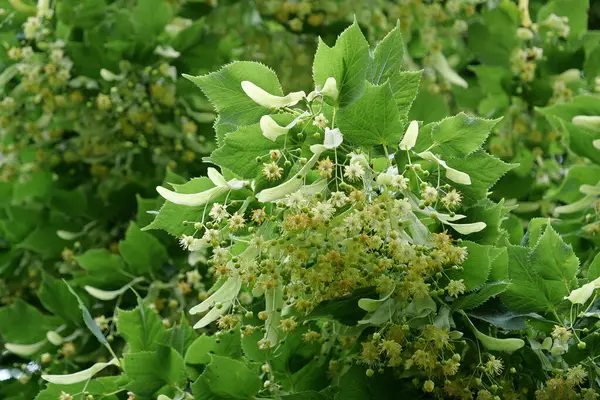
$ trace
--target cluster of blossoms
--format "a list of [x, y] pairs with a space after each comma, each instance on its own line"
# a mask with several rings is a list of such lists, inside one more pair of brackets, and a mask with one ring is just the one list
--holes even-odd
[[530, 19], [528, 10], [522, 12], [522, 26], [517, 28], [516, 35], [521, 41], [522, 45], [513, 51], [510, 61], [511, 68], [513, 72], [519, 79], [525, 83], [533, 81], [536, 75], [537, 64], [544, 59], [542, 49], [532, 44], [535, 42], [539, 42], [544, 45], [551, 44], [557, 46], [561, 51], [563, 48], [562, 43], [568, 38], [570, 31], [569, 21], [568, 17], [560, 17], [555, 14], [551, 14], [544, 20], [537, 23], [532, 23]]
[[[462, 194], [451, 185], [439, 183], [443, 173], [447, 181], [470, 186], [470, 176], [448, 166], [444, 159], [428, 150], [416, 152], [420, 125], [411, 121], [394, 155], [374, 156], [353, 145], [336, 126], [336, 113], [327, 112], [326, 98], [336, 99], [339, 94], [335, 78], [329, 78], [323, 87], [307, 95], [301, 92], [275, 97], [248, 80], [241, 83], [245, 95], [268, 109], [283, 109], [296, 117], [283, 127], [271, 115], [264, 115], [258, 124], [263, 137], [277, 143], [280, 136], [286, 136], [283, 146], [257, 157], [259, 176], [254, 180], [227, 179], [212, 167], [207, 174], [215, 187], [195, 194], [176, 193], [159, 186], [158, 192], [170, 202], [196, 208], [200, 214], [197, 221], [183, 221], [195, 231], [180, 238], [181, 245], [192, 252], [205, 254], [218, 282], [209, 297], [191, 309], [190, 314], [202, 314], [194, 328], [204, 328], [216, 322], [218, 336], [234, 328], [264, 352], [275, 357], [289, 337], [299, 334], [305, 344], [328, 343], [323, 352], [329, 359], [329, 375], [336, 378], [348, 364], [362, 365], [368, 378], [389, 370], [412, 377], [413, 384], [422, 391], [441, 397], [468, 399], [526, 398], [532, 394], [527, 388], [520, 388], [515, 373], [523, 366], [508, 354], [525, 346], [522, 339], [495, 339], [480, 333], [463, 312], [466, 325], [456, 324], [449, 306], [468, 290], [460, 275], [469, 252], [454, 232], [464, 235], [481, 231], [486, 225], [481, 222], [461, 224]], [[323, 321], [318, 318], [320, 305], [351, 297], [361, 292], [357, 305], [367, 313], [354, 330], [335, 320]], [[559, 389], [594, 397], [593, 389], [578, 390], [588, 377], [582, 365], [575, 365], [548, 381], [535, 395], [541, 399]], [[555, 358], [565, 354], [573, 342], [571, 325], [557, 326], [539, 348]], [[276, 393], [280, 386], [266, 363], [263, 367], [264, 388]], [[308, 134], [316, 143], [309, 146], [310, 154], [292, 146], [294, 137], [305, 138]], [[469, 327], [483, 346], [475, 351], [463, 337]], [[256, 189], [262, 180], [269, 183], [263, 190]], [[573, 301], [578, 301], [579, 291], [572, 291]]]
[[[156, 62], [144, 68], [121, 60], [118, 73], [102, 69], [98, 80], [82, 75], [75, 75], [78, 68], [69, 56], [66, 44], [61, 40], [57, 40], [49, 27], [54, 23], [52, 12], [30, 17], [23, 25], [25, 39], [8, 46], [6, 50], [11, 63], [5, 72], [7, 94], [0, 102], [0, 129], [5, 137], [11, 137], [1, 149], [8, 158], [4, 160], [3, 177], [10, 180], [20, 170], [35, 168], [40, 165], [72, 164], [78, 162], [90, 163], [90, 174], [96, 177], [105, 177], [112, 167], [101, 162], [105, 159], [114, 156], [123, 161], [117, 163], [128, 169], [132, 160], [132, 148], [153, 149], [154, 162], [174, 167], [177, 162], [189, 163], [195, 160], [197, 153], [206, 153], [210, 150], [199, 130], [200, 124], [211, 122], [214, 117], [211, 113], [194, 111], [198, 104], [190, 104], [187, 98], [176, 98], [177, 71], [170, 63], [180, 55], [170, 47], [158, 46], [155, 51]], [[18, 154], [32, 145], [36, 146], [36, 157], [32, 162], [24, 164], [18, 159]], [[51, 153], [45, 148], [53, 145]]]
[[[571, 40], [570, 36], [569, 19], [552, 14], [535, 22], [530, 19], [528, 0], [519, 1], [519, 9], [521, 16], [520, 26], [515, 27], [515, 36], [518, 40], [517, 45], [512, 52], [509, 60], [512, 74], [518, 82], [513, 93], [508, 93], [510, 100], [506, 99], [503, 106], [505, 118], [503, 122], [496, 130], [497, 134], [489, 142], [489, 148], [491, 153], [504, 159], [525, 164], [535, 165], [534, 174], [530, 170], [514, 171], [521, 179], [530, 179], [535, 190], [547, 190], [553, 185], [560, 185], [565, 173], [561, 156], [564, 152], [564, 147], [560, 142], [560, 129], [544, 120], [539, 118], [532, 106], [539, 104], [553, 105], [570, 103], [578, 94], [589, 94], [595, 92], [597, 84], [578, 69], [567, 69], [558, 74], [549, 75], [553, 60], [548, 59], [543, 50], [554, 49], [559, 52], [569, 52], [567, 44]], [[520, 205], [519, 211], [528, 212], [537, 211], [542, 215], [550, 215], [555, 207], [550, 201], [538, 200], [539, 201]], [[539, 84], [545, 86], [548, 94], [535, 99], [528, 97]]]
[[[419, 129], [417, 121], [411, 122], [396, 151], [406, 157], [407, 162], [400, 162], [392, 155], [373, 157], [359, 146], [353, 146], [336, 126], [335, 113], [326, 112], [328, 99], [337, 100], [339, 93], [335, 78], [328, 78], [324, 86], [307, 95], [301, 91], [281, 97], [272, 95], [250, 81], [243, 81], [241, 85], [246, 95], [263, 107], [283, 109], [296, 117], [283, 127], [269, 114], [260, 119], [260, 130], [265, 138], [275, 142], [281, 135], [286, 137], [282, 147], [258, 156], [259, 176], [253, 181], [226, 178], [215, 169], [209, 167], [208, 176], [215, 187], [195, 194], [176, 193], [159, 186], [158, 192], [172, 203], [194, 207], [199, 211], [199, 220], [182, 222], [193, 227], [193, 233], [180, 238], [181, 245], [194, 253], [206, 254], [217, 283], [210, 296], [190, 310], [192, 314], [204, 314], [194, 328], [203, 328], [214, 322], [221, 331], [241, 326], [242, 336], [257, 338], [258, 349], [274, 354], [288, 335], [301, 329], [306, 343], [330, 341], [340, 356], [330, 362], [330, 373], [335, 375], [344, 361], [356, 361], [365, 366], [368, 377], [387, 367], [406, 369], [423, 378], [422, 389], [427, 392], [441, 390], [450, 395], [486, 389], [504, 371], [502, 361], [491, 355], [481, 365], [479, 385], [467, 384], [469, 374], [459, 373], [461, 355], [457, 349], [466, 346], [461, 333], [450, 328], [447, 303], [466, 292], [466, 284], [458, 277], [469, 252], [454, 235], [478, 232], [487, 227], [484, 222], [460, 223], [463, 194], [451, 185], [440, 181], [471, 185], [470, 175], [452, 168], [431, 150], [415, 152]], [[380, 296], [381, 300], [364, 299], [363, 310], [376, 312], [370, 317], [381, 327], [367, 337], [359, 338], [356, 332], [347, 332], [336, 322], [317, 323], [311, 315], [320, 304], [349, 296], [358, 291]], [[440, 309], [440, 317], [415, 324], [423, 308]], [[307, 149], [293, 148], [294, 137], [305, 138], [309, 134], [314, 143]], [[256, 187], [264, 180], [271, 186], [246, 197], [248, 187]], [[262, 309], [251, 308], [252, 299], [265, 298]], [[270, 388], [278, 387], [272, 377], [268, 382]], [[360, 347], [358, 353], [350, 350], [356, 345]], [[386, 300], [388, 305], [377, 311]]]
[[305, 30], [307, 26], [315, 28], [332, 25], [342, 20], [350, 20], [355, 16], [359, 22], [369, 25], [380, 32], [385, 32], [391, 29], [398, 19], [406, 32], [410, 32], [415, 27], [422, 31], [418, 33], [422, 37], [423, 43], [430, 50], [439, 49], [441, 38], [437, 33], [434, 26], [450, 22], [450, 28], [461, 34], [467, 30], [466, 22], [459, 18], [469, 18], [476, 13], [475, 1], [466, 0], [452, 0], [443, 5], [438, 2], [425, 3], [417, 0], [380, 1], [376, 3], [374, 7], [357, 10], [354, 4], [350, 1], [340, 1], [318, 2], [309, 0], [295, 1], [284, 1], [262, 0], [257, 3], [258, 10], [264, 15], [271, 16], [281, 23], [286, 24], [292, 30], [298, 32]]
[[536, 47], [529, 48], [517, 48], [513, 53], [510, 60], [511, 64], [511, 68], [514, 74], [519, 77], [520, 80], [524, 82], [530, 82], [534, 80], [538, 61], [543, 59], [543, 49]]
[[[257, 9], [261, 15], [273, 18], [297, 34], [303, 34], [303, 42], [313, 42], [309, 35], [316, 30], [322, 32], [332, 28], [340, 21], [351, 21], [354, 17], [363, 25], [369, 28], [372, 37], [377, 38], [394, 27], [398, 20], [411, 55], [405, 51], [405, 61], [408, 67], [415, 70], [425, 67], [424, 87], [431, 92], [449, 92], [452, 84], [466, 87], [466, 83], [453, 69], [460, 60], [459, 54], [465, 51], [464, 36], [469, 28], [469, 22], [477, 17], [477, 1], [467, 0], [453, 0], [445, 2], [424, 2], [420, 0], [377, 1], [373, 6], [367, 9], [357, 10], [353, 1], [334, 1], [316, 2], [308, 0], [296, 1], [282, 1], [262, 0], [257, 2]], [[294, 66], [290, 65], [288, 58], [284, 58], [285, 69], [293, 69], [298, 80], [298, 69], [310, 61], [299, 55]], [[453, 55], [447, 62], [445, 54]], [[410, 47], [413, 40], [419, 45]]]

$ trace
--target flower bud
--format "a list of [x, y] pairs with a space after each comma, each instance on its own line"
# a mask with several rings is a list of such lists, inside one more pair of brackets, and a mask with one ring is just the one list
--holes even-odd
[[519, 27], [516, 32], [518, 38], [524, 41], [527, 41], [533, 39], [533, 33], [530, 29], [522, 27]]
[[427, 380], [423, 385], [423, 390], [426, 392], [430, 393], [434, 390], [435, 386], [434, 382], [430, 380]]

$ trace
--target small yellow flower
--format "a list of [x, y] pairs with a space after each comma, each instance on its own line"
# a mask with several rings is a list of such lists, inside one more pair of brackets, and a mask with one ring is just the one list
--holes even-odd
[[96, 106], [98, 110], [104, 111], [108, 110], [112, 107], [112, 103], [109, 96], [102, 94], [98, 94], [97, 98], [96, 99]]
[[255, 223], [259, 225], [263, 223], [266, 220], [267, 216], [266, 212], [264, 207], [259, 209], [255, 209], [252, 211], [251, 220]]
[[331, 178], [332, 176], [334, 165], [332, 161], [331, 161], [328, 156], [327, 158], [320, 160], [317, 164], [317, 170], [319, 174], [322, 178]]
[[435, 388], [435, 384], [433, 381], [429, 380], [426, 380], [423, 385], [423, 389], [424, 391], [429, 393], [433, 392], [434, 388]]
[[453, 297], [457, 297], [465, 292], [466, 288], [465, 284], [463, 279], [461, 279], [457, 281], [455, 280], [450, 280], [450, 281], [447, 286], [446, 289], [449, 295]]
[[364, 168], [360, 164], [356, 163], [353, 163], [345, 167], [345, 169], [344, 176], [350, 180], [351, 181], [355, 181], [360, 179], [364, 176], [365, 172]]
[[240, 316], [232, 314], [228, 314], [220, 317], [217, 323], [218, 327], [221, 329], [228, 330], [232, 329], [238, 324], [240, 320]]
[[503, 364], [502, 360], [490, 355], [489, 358], [484, 367], [486, 372], [490, 375], [500, 375], [502, 372], [504, 367]]
[[317, 332], [313, 331], [309, 329], [306, 333], [303, 334], [303, 341], [308, 342], [306, 343], [311, 343], [320, 339], [321, 338], [321, 334]]
[[324, 129], [327, 125], [329, 121], [327, 119], [322, 113], [314, 117], [313, 124], [314, 125], [322, 129]]
[[218, 222], [220, 222], [228, 217], [229, 217], [229, 213], [228, 213], [225, 205], [218, 203], [214, 203], [209, 213], [209, 216]]
[[454, 208], [460, 206], [460, 205], [462, 201], [462, 195], [454, 189], [453, 189], [445, 195], [443, 196], [441, 200], [445, 207], [449, 209]]
[[233, 230], [236, 231], [243, 228], [245, 225], [245, 220], [242, 214], [240, 214], [236, 212], [236, 213], [231, 216], [228, 226]]
[[262, 172], [265, 177], [269, 180], [272, 181], [280, 179], [282, 176], [283, 168], [279, 167], [275, 162], [270, 162], [272, 163], [267, 163], [263, 164], [263, 168]]
[[437, 200], [438, 196], [438, 190], [431, 186], [427, 186], [421, 191], [421, 195], [422, 199], [431, 203], [435, 202]]
[[587, 378], [587, 372], [586, 372], [581, 364], [579, 364], [574, 367], [570, 368], [567, 373], [567, 379], [566, 377], [567, 382], [573, 385], [581, 385]]
[[282, 319], [279, 326], [279, 327], [283, 332], [287, 333], [291, 332], [295, 330], [297, 326], [297, 322], [295, 321], [295, 317], [290, 317], [292, 318]]
[[71, 357], [76, 354], [76, 349], [75, 345], [71, 342], [66, 342], [68, 343], [64, 343], [60, 351], [63, 355], [64, 356], [68, 358]]
[[62, 390], [58, 398], [60, 400], [73, 400], [73, 397], [69, 394], [63, 391]]
[[377, 347], [374, 343], [370, 342], [361, 342], [362, 350], [360, 354], [361, 359], [365, 364], [369, 365], [373, 365], [379, 361], [379, 351]]

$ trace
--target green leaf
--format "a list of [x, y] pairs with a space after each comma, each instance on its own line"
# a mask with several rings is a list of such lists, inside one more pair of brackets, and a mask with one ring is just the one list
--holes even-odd
[[538, 269], [539, 274], [543, 279], [550, 280], [560, 280], [567, 293], [573, 286], [578, 287], [575, 276], [579, 265], [579, 261], [570, 245], [564, 243], [559, 234], [548, 224], [543, 234], [537, 244], [531, 256], [530, 260], [534, 268]]
[[133, 274], [138, 276], [152, 274], [160, 270], [163, 265], [168, 259], [168, 255], [166, 249], [157, 238], [150, 234], [142, 231], [133, 221], [126, 233], [126, 239], [119, 242], [119, 251], [122, 257], [127, 264], [128, 270]]
[[496, 327], [510, 331], [527, 329], [526, 318], [535, 316], [535, 314], [519, 314], [508, 311], [503, 307], [499, 310], [488, 310], [485, 308], [471, 312], [469, 316], [482, 320]]
[[296, 393], [287, 395], [280, 396], [282, 400], [330, 400], [331, 397], [316, 391], [304, 391]]
[[389, 80], [390, 87], [399, 112], [399, 116], [403, 119], [407, 119], [412, 106], [419, 92], [419, 88], [423, 71], [409, 71], [401, 72], [391, 77]]
[[365, 88], [365, 81], [369, 67], [370, 58], [369, 53], [369, 45], [356, 21], [338, 37], [334, 47], [329, 47], [320, 38], [313, 64], [313, 75], [315, 86], [322, 87], [329, 77], [335, 77], [339, 94], [339, 104], [343, 107], [347, 106], [358, 99], [361, 95]]
[[491, 282], [486, 284], [480, 289], [475, 292], [466, 295], [459, 298], [452, 303], [452, 309], [457, 310], [470, 310], [479, 307], [490, 299], [499, 295], [505, 291], [510, 286], [510, 282]]
[[163, 202], [162, 198], [146, 199], [136, 194], [137, 208], [136, 221], [139, 226], [143, 227], [142, 230], [148, 225], [152, 223], [155, 218], [155, 214], [152, 213], [159, 210]]
[[70, 191], [56, 189], [53, 193], [53, 196], [50, 204], [52, 208], [65, 214], [71, 216], [85, 216], [87, 209], [87, 201], [85, 193], [83, 189], [70, 190]]
[[341, 400], [376, 400], [409, 399], [419, 399], [423, 397], [421, 388], [411, 384], [402, 384], [398, 385], [398, 379], [393, 377], [391, 373], [377, 374], [371, 377], [366, 376], [364, 366], [354, 364], [339, 378], [339, 391], [335, 398]]
[[391, 79], [400, 73], [403, 62], [404, 48], [399, 22], [398, 22], [394, 29], [389, 32], [377, 45], [373, 54], [373, 58], [368, 75], [368, 80], [373, 84], [378, 85], [386, 82], [386, 80]]
[[116, 286], [121, 286], [129, 282], [131, 278], [124, 274], [125, 265], [120, 256], [111, 253], [105, 249], [92, 249], [79, 256], [74, 258], [82, 268], [88, 272], [75, 280], [80, 284], [84, 284], [112, 289]]
[[244, 355], [248, 360], [256, 362], [264, 362], [270, 359], [269, 358], [270, 354], [260, 349], [259, 350], [258, 342], [265, 337], [264, 333], [260, 331], [260, 328], [265, 325], [255, 326], [257, 328], [252, 334], [242, 337], [241, 340], [242, 350]]
[[49, 311], [62, 318], [62, 319], [75, 325], [81, 325], [81, 314], [76, 302], [73, 302], [73, 298], [68, 288], [62, 280], [55, 279], [49, 275], [44, 273], [38, 296], [43, 306]]
[[502, 200], [498, 203], [495, 203], [490, 200], [487, 200], [469, 208], [467, 214], [466, 222], [472, 223], [477, 222], [482, 222], [486, 223], [486, 228], [479, 232], [473, 233], [469, 235], [469, 240], [485, 245], [493, 245], [497, 243], [502, 233], [500, 229], [502, 222], [510, 210], [504, 206], [504, 200]]
[[520, 244], [523, 237], [525, 233], [522, 219], [513, 214], [509, 214], [504, 220], [501, 225], [501, 229], [505, 231], [508, 239], [510, 243], [515, 244]]
[[0, 308], [0, 332], [3, 338], [7, 342], [21, 344], [31, 344], [43, 340], [49, 330], [53, 330], [59, 327], [61, 323], [60, 319], [55, 317], [42, 314], [39, 310], [20, 299], [16, 299], [11, 305]]
[[526, 236], [522, 238], [524, 242], [527, 239], [527, 243], [520, 243], [523, 245], [529, 245], [529, 247], [535, 247], [539, 241], [545, 229], [549, 224], [551, 222], [549, 218], [534, 218], [529, 221]]
[[[259, 63], [253, 62], [235, 62], [225, 66], [221, 70], [202, 76], [195, 77], [185, 76], [203, 90], [219, 114], [217, 125], [223, 126], [222, 133], [235, 131], [240, 126], [257, 123], [263, 115], [269, 114], [270, 110], [259, 105], [246, 95], [241, 86], [241, 81], [249, 81], [273, 95], [282, 96], [283, 94], [280, 84], [276, 75], [271, 69]], [[219, 137], [217, 141], [222, 142], [223, 137]]]
[[216, 337], [203, 335], [197, 338], [188, 349], [185, 355], [185, 360], [186, 364], [207, 364], [211, 362], [211, 354], [232, 358], [238, 358], [242, 356], [241, 345], [241, 340], [239, 330], [232, 330], [227, 333], [219, 337], [218, 342]]
[[[515, 151], [512, 157], [512, 162], [519, 164], [512, 172], [518, 177], [522, 179], [526, 179], [530, 177], [532, 172], [536, 166], [536, 159], [537, 155], [535, 154], [529, 149], [525, 147], [518, 146]], [[496, 136], [488, 144], [490, 147], [505, 140], [506, 139]]]
[[589, 51], [589, 53], [586, 49], [586, 58], [584, 64], [583, 71], [585, 76], [592, 82], [594, 77], [600, 76], [600, 46], [597, 46]]
[[159, 315], [154, 311], [150, 309], [141, 302], [135, 309], [129, 311], [118, 309], [118, 331], [124, 337], [128, 344], [131, 352], [137, 352], [155, 350], [158, 344], [160, 344], [166, 334], [166, 330]]
[[53, 184], [52, 179], [52, 173], [45, 171], [38, 172], [34, 172], [15, 183], [13, 187], [13, 203], [18, 204], [36, 199], [43, 199], [41, 200], [49, 199]]
[[443, 159], [454, 157], [463, 157], [468, 155], [480, 148], [490, 134], [491, 130], [499, 121], [499, 119], [491, 120], [472, 117], [464, 113], [461, 113], [455, 116], [447, 118], [436, 124], [431, 132], [431, 138], [434, 145], [432, 152], [441, 155]]
[[162, 0], [138, 0], [137, 4], [132, 13], [133, 21], [135, 24], [137, 33], [140, 41], [144, 43], [150, 42], [163, 31], [165, 27], [173, 18], [173, 11], [169, 3]]
[[[468, 45], [470, 50], [480, 59], [482, 64], [489, 66], [496, 65], [508, 68], [511, 54], [514, 48], [518, 46], [520, 42], [516, 36], [516, 29], [520, 25], [519, 14], [515, 4], [511, 4], [511, 7], [496, 7], [483, 12], [483, 21], [470, 24], [468, 32]], [[510, 2], [503, 2], [502, 5]]]
[[[282, 149], [285, 137], [281, 136], [275, 141], [270, 140], [263, 135], [259, 124], [252, 124], [254, 125], [245, 126], [225, 136], [222, 146], [213, 151], [210, 158], [212, 162], [220, 166], [229, 170], [240, 177], [250, 179], [255, 178], [259, 175], [264, 163], [269, 162], [268, 156], [270, 151]], [[293, 117], [286, 115], [281, 115], [274, 118], [279, 124], [284, 126], [293, 120]], [[257, 157], [264, 157], [262, 162], [256, 162]]]
[[322, 359], [318, 359], [316, 360], [312, 359], [301, 368], [290, 376], [288, 371], [286, 374], [281, 374], [282, 378], [288, 375], [290, 382], [290, 388], [296, 391], [303, 391], [324, 389], [329, 385], [329, 380], [327, 376], [329, 372], [328, 366], [328, 362]]
[[211, 361], [195, 383], [191, 385], [194, 398], [199, 400], [216, 399], [251, 399], [258, 393], [262, 386], [257, 372], [250, 370], [243, 362], [216, 355], [211, 355]]
[[165, 335], [164, 335], [162, 343], [177, 350], [180, 355], [184, 356], [189, 348], [196, 338], [197, 335], [184, 316], [182, 316], [180, 323], [173, 326], [167, 330]]
[[166, 385], [183, 389], [187, 381], [185, 366], [183, 359], [175, 349], [162, 345], [157, 345], [157, 350], [153, 351], [129, 353], [124, 355], [123, 364], [123, 369], [125, 373], [132, 381], [127, 385], [127, 389], [137, 394], [136, 395], [149, 397], [154, 394], [157, 390]]
[[508, 253], [506, 247], [494, 247], [491, 251], [491, 256], [493, 260], [491, 267], [489, 279], [491, 281], [498, 282], [509, 281], [508, 264], [509, 260]]
[[526, 247], [507, 245], [509, 260], [509, 276], [512, 282], [512, 286], [505, 291], [502, 297], [503, 302], [510, 308], [518, 312], [546, 312], [554, 309], [564, 296], [563, 294], [558, 298], [547, 292], [546, 282], [541, 278], [535, 269], [531, 268], [529, 262], [530, 250]]
[[595, 257], [592, 262], [588, 268], [587, 278], [588, 282], [590, 282], [600, 277], [600, 253], [598, 253]]
[[583, 349], [582, 349], [575, 345], [569, 347], [569, 349], [567, 353], [563, 355], [563, 359], [570, 365], [575, 365], [579, 363], [585, 359], [591, 357], [595, 357], [600, 351], [600, 335], [596, 332], [588, 335], [582, 340], [587, 346]]
[[41, 217], [41, 211], [43, 210], [28, 207], [18, 206], [7, 206], [6, 208], [7, 220], [0, 220], [0, 226], [7, 240], [13, 243], [18, 243], [25, 239], [36, 227]]
[[404, 131], [400, 116], [393, 97], [389, 83], [377, 86], [367, 83], [364, 93], [358, 100], [351, 105], [340, 110], [336, 121], [345, 139], [354, 145], [379, 145], [390, 146], [399, 143]]
[[511, 74], [507, 69], [498, 66], [482, 65], [468, 67], [477, 75], [478, 83], [486, 94], [491, 95], [504, 95], [506, 92], [504, 87], [504, 83], [510, 84]]
[[462, 264], [463, 270], [461, 271], [448, 271], [448, 278], [456, 280], [463, 279], [467, 290], [470, 291], [475, 289], [484, 284], [487, 280], [491, 267], [490, 250], [491, 246], [484, 246], [468, 241], [463, 241], [461, 245], [464, 245], [468, 250], [468, 255], [467, 260]]
[[106, 11], [106, 4], [105, 0], [87, 0], [83, 2], [76, 0], [67, 0], [56, 3], [56, 12], [58, 19], [65, 23], [66, 25], [75, 27], [88, 29], [98, 24], [104, 16]]
[[67, 246], [69, 242], [60, 238], [57, 234], [58, 226], [54, 225], [45, 225], [43, 226], [39, 226], [25, 238], [22, 242], [17, 245], [18, 248], [29, 250], [38, 254], [44, 258], [56, 258], [59, 253]]
[[549, 225], [534, 249], [518, 246], [508, 245], [509, 265], [509, 278], [512, 284], [502, 296], [503, 301], [513, 310], [519, 312], [544, 312], [553, 311], [564, 299], [577, 284], [575, 277], [579, 262], [571, 247], [563, 242], [559, 235]]
[[284, 390], [294, 390], [298, 391], [311, 390], [319, 390], [327, 386], [328, 381], [326, 368], [327, 364], [323, 358], [315, 359], [315, 356], [321, 354], [321, 345], [318, 343], [307, 343], [303, 339], [303, 335], [309, 330], [308, 326], [298, 327], [294, 332], [286, 334], [284, 343], [275, 350], [272, 354], [270, 362], [271, 368], [275, 375], [275, 379], [282, 382], [282, 386]]
[[370, 392], [368, 379], [365, 374], [364, 368], [354, 365], [340, 378], [340, 391], [338, 395], [338, 399], [361, 400], [373, 399]]
[[417, 319], [417, 318], [421, 319], [435, 313], [437, 309], [437, 305], [435, 301], [428, 295], [426, 297], [420, 298], [414, 298], [410, 304], [406, 307], [405, 311], [406, 315], [412, 318]]
[[443, 95], [425, 90], [418, 91], [418, 93], [411, 106], [408, 118], [410, 120], [414, 120], [423, 121], [424, 124], [435, 122], [447, 117], [450, 115], [450, 111], [448, 103]]

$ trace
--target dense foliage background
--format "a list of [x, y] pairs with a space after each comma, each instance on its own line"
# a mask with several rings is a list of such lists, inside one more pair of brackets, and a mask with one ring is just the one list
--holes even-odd
[[329, 0], [325, 1], [91, 0], [0, 0], [0, 399], [391, 399], [396, 397], [483, 399], [597, 399], [600, 393], [600, 319], [597, 289], [600, 285], [600, 3], [588, 0]]

